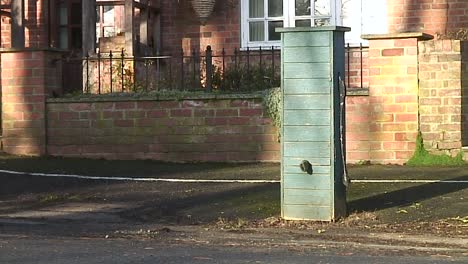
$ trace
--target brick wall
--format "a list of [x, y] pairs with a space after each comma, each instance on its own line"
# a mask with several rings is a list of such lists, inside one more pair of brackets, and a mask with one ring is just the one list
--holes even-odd
[[371, 136], [370, 132], [371, 120], [371, 107], [369, 103], [370, 96], [347, 96], [346, 101], [346, 163], [358, 163], [364, 161], [371, 161], [370, 150], [370, 142]]
[[48, 47], [48, 38], [46, 30], [46, 25], [51, 22], [48, 21], [49, 17], [45, 13], [46, 8], [47, 8], [45, 0], [25, 0], [25, 37], [26, 47]]
[[365, 88], [369, 88], [369, 80], [368, 57], [368, 48], [348, 47], [345, 54], [345, 64], [346, 62], [345, 70], [347, 89]]
[[467, 54], [464, 52], [464, 58], [461, 52], [463, 51], [468, 51], [468, 42], [462, 42], [458, 40], [434, 40], [419, 43], [419, 59], [420, 97], [419, 101], [420, 105], [420, 127], [423, 137], [425, 143], [425, 147], [433, 152], [443, 152], [454, 155], [458, 153], [463, 145], [467, 145], [466, 109], [468, 105], [466, 101], [466, 93], [468, 89], [467, 83], [461, 81], [468, 79], [468, 69], [466, 68]]
[[[261, 99], [230, 99], [212, 100], [204, 99], [176, 101], [143, 101], [75, 102], [64, 99], [49, 99], [47, 104], [48, 114], [48, 150], [50, 155], [80, 157], [119, 159], [150, 159], [170, 161], [280, 161], [280, 145], [277, 138], [277, 130], [265, 116]], [[370, 143], [371, 109], [369, 96], [347, 96], [346, 117], [347, 163], [355, 163], [370, 160]]]
[[251, 161], [278, 161], [280, 157], [277, 130], [264, 115], [261, 99], [201, 99], [174, 101], [145, 101], [141, 100], [105, 102], [74, 102], [61, 99], [61, 102], [48, 101], [48, 150], [50, 155], [118, 159], [149, 159], [169, 161], [223, 161], [228, 162]]
[[180, 54], [182, 48], [187, 52], [194, 50], [197, 52], [201, 50], [205, 50], [207, 45], [211, 45], [215, 54], [220, 54], [223, 47], [230, 52], [236, 48], [240, 48], [240, 1], [217, 1], [213, 12], [205, 26], [201, 25], [192, 8], [189, 1], [182, 1], [164, 0], [161, 4], [161, 14], [162, 50], [164, 54]]
[[445, 34], [449, 32], [468, 27], [468, 1], [464, 0], [388, 0], [387, 3], [389, 22], [389, 28], [390, 32], [410, 32], [408, 31], [418, 32], [423, 31], [430, 34]]
[[[49, 17], [45, 15], [46, 5], [44, 0], [24, 0], [24, 11], [25, 15], [24, 19], [25, 33], [25, 47], [48, 47], [48, 37], [46, 33], [46, 28]], [[11, 17], [9, 9], [4, 9], [1, 15], [1, 48], [11, 48]], [[2, 0], [0, 3], [4, 5], [10, 4], [12, 0]]]
[[2, 68], [1, 72], [2, 102], [3, 150], [8, 153], [16, 154], [41, 155], [46, 153], [45, 128], [45, 99], [49, 93], [49, 87], [56, 87], [57, 81], [55, 73], [55, 66], [52, 62], [57, 54], [46, 51], [15, 51], [11, 52], [3, 51], [1, 55]]
[[7, 16], [2, 13], [0, 17], [1, 21], [1, 28], [0, 26], [1, 34], [1, 41], [0, 48], [7, 48], [11, 47], [11, 21], [10, 17]]
[[395, 163], [402, 164], [413, 155], [418, 127], [418, 56], [417, 45], [418, 41], [417, 37], [399, 36], [369, 38], [369, 80], [370, 84], [369, 91], [369, 122], [370, 160], [377, 163]]

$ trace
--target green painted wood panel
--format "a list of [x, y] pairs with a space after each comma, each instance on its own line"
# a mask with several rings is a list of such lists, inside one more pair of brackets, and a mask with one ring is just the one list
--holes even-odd
[[284, 142], [284, 148], [283, 152], [284, 156], [288, 157], [296, 157], [307, 156], [319, 158], [326, 158], [324, 157], [330, 158], [331, 156], [330, 142]]
[[289, 205], [297, 204], [296, 205], [302, 204], [301, 205], [323, 206], [327, 206], [331, 204], [332, 195], [330, 190], [321, 190], [299, 189], [284, 189], [284, 204]]
[[331, 71], [329, 63], [284, 63], [283, 70], [283, 74], [284, 78], [289, 79], [294, 78], [292, 79], [323, 78], [330, 78]]
[[330, 125], [331, 112], [328, 110], [284, 110], [284, 126], [299, 125], [309, 126], [314, 125]]
[[283, 47], [326, 47], [330, 46], [330, 32], [315, 32], [311, 35], [310, 32], [297, 32], [292, 34], [283, 34]]
[[284, 176], [285, 180], [282, 188], [289, 189], [303, 189], [305, 185], [309, 189], [317, 189], [326, 190], [331, 188], [331, 179], [329, 174], [325, 175], [315, 175], [299, 174], [295, 174], [285, 173]]
[[[298, 163], [296, 163], [284, 164], [284, 171], [285, 173], [302, 174], [305, 176], [311, 176], [301, 171], [299, 165], [302, 161], [302, 160]], [[313, 168], [313, 174], [311, 175], [320, 174], [329, 174], [331, 173], [331, 169], [330, 166], [325, 166], [318, 164], [311, 163]]]
[[283, 84], [284, 95], [297, 94], [330, 94], [332, 85], [332, 83], [329, 78], [323, 78], [321, 79], [318, 78], [314, 79], [284, 79]]
[[314, 109], [321, 110], [331, 109], [330, 96], [324, 95], [291, 95], [284, 97], [284, 105], [283, 109], [286, 110]]
[[316, 141], [328, 142], [331, 140], [330, 137], [331, 131], [329, 126], [285, 126], [283, 130], [283, 139], [287, 142], [318, 142]]
[[[339, 110], [338, 75], [344, 76], [344, 28], [335, 28], [305, 29], [282, 29], [282, 80], [283, 104], [282, 177], [282, 216], [288, 219], [331, 220], [336, 216], [344, 215], [342, 209], [345, 201], [343, 200], [345, 192], [339, 187], [343, 166], [334, 158], [340, 154], [339, 143]], [[312, 163], [313, 169], [312, 175], [302, 172], [299, 165], [304, 159]]]
[[316, 157], [306, 156], [303, 156], [299, 157], [283, 157], [283, 164], [298, 164], [304, 160], [308, 160], [311, 164], [314, 164], [322, 166], [328, 166], [332, 163], [331, 162], [330, 158], [324, 157]]
[[319, 207], [315, 206], [295, 205], [284, 205], [282, 209], [283, 215], [285, 219], [294, 220], [308, 220], [325, 221], [329, 221], [332, 215], [331, 208], [328, 206]]
[[283, 59], [285, 63], [329, 63], [331, 55], [329, 47], [285, 47], [283, 50], [284, 57]]

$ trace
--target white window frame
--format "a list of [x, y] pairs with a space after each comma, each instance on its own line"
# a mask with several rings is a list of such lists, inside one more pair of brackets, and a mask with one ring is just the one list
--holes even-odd
[[[254, 21], [265, 21], [264, 31], [265, 30], [264, 36], [266, 40], [268, 37], [268, 21], [274, 21], [283, 20], [283, 27], [295, 27], [295, 20], [309, 19], [313, 21], [315, 17], [314, 12], [315, 5], [314, 4], [315, 0], [311, 0], [311, 15], [305, 16], [295, 16], [295, 0], [283, 0], [283, 17], [268, 17], [268, 7], [267, 0], [265, 0], [264, 11], [264, 18], [249, 18], [249, 0], [241, 0], [241, 46], [243, 49], [248, 48], [256, 48], [263, 47], [268, 48], [275, 47], [279, 47], [281, 42], [279, 41], [249, 41], [249, 22]], [[341, 0], [331, 0], [330, 13], [330, 21], [331, 25], [339, 26], [342, 24], [341, 13]]]

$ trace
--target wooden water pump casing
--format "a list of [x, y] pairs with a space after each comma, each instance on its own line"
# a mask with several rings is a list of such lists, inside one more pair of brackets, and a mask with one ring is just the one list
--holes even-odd
[[340, 79], [344, 81], [345, 67], [345, 54], [344, 33], [351, 29], [343, 27], [317, 27], [313, 28], [292, 28], [276, 29], [282, 36], [281, 64], [282, 78], [281, 82], [283, 107], [282, 120], [281, 198], [281, 213], [283, 218], [293, 220], [308, 220], [333, 221], [346, 215], [346, 189], [343, 179], [345, 171], [344, 146], [344, 111], [340, 105], [344, 98], [340, 93]]

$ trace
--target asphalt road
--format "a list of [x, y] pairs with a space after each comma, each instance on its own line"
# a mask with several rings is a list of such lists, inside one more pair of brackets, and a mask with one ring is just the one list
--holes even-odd
[[76, 264], [80, 263], [93, 264], [139, 263], [144, 264], [165, 263], [169, 264], [190, 263], [269, 263], [273, 264], [286, 263], [290, 264], [299, 263], [334, 263], [338, 264], [369, 263], [408, 263], [412, 264], [451, 263], [467, 263], [465, 259], [453, 259], [447, 256], [376, 256], [350, 251], [311, 248], [298, 251], [282, 248], [255, 247], [184, 244], [169, 244], [148, 240], [110, 239], [66, 239], [35, 237], [37, 238], [4, 236], [0, 236], [0, 263], [11, 264]]
[[[306, 230], [299, 228], [274, 228], [270, 231], [260, 228], [249, 233], [247, 228], [224, 228], [222, 223], [217, 224], [218, 213], [226, 217], [229, 213], [246, 219], [261, 204], [279, 195], [279, 186], [228, 184], [195, 184], [111, 182], [94, 182], [75, 179], [45, 178], [22, 175], [0, 175], [2, 182], [0, 189], [0, 264], [51, 264], [100, 263], [104, 264], [135, 263], [324, 263], [443, 263], [468, 263], [466, 236], [451, 227], [451, 235], [445, 232], [433, 234], [431, 240], [423, 240], [425, 234], [405, 233], [386, 233], [386, 228], [366, 229], [365, 224], [376, 225], [375, 220], [366, 217], [365, 213], [359, 214], [356, 222], [348, 221], [348, 225], [332, 225], [325, 227], [319, 224]], [[458, 215], [466, 216], [466, 187], [462, 185], [439, 186], [435, 185], [407, 188], [411, 194], [416, 193], [418, 197], [408, 196], [405, 190], [396, 189], [387, 194], [387, 189], [377, 189], [372, 184], [373, 195], [365, 202], [369, 188], [360, 189], [356, 184], [352, 193], [355, 197], [351, 205], [357, 208], [366, 208], [367, 212], [384, 211], [388, 207], [374, 208], [376, 203], [388, 206], [389, 202], [395, 203], [388, 209], [396, 221], [407, 222], [410, 214], [401, 215], [394, 212], [407, 200], [420, 202], [420, 208], [406, 208], [415, 216], [418, 211], [429, 212], [434, 219], [447, 219], [450, 215], [438, 215], [439, 211], [447, 214], [449, 208]], [[466, 178], [465, 168], [457, 168], [455, 172], [447, 173], [449, 169], [429, 170], [409, 169], [401, 167], [358, 167], [351, 171], [365, 178], [367, 174], [371, 175], [392, 174], [388, 178], [396, 178], [406, 170], [414, 177], [428, 177], [429, 173], [445, 175], [449, 179]], [[241, 205], [248, 205], [257, 200], [252, 208], [246, 206], [246, 211], [238, 210]], [[249, 164], [246, 169], [254, 175], [258, 168], [251, 168]], [[139, 230], [151, 231], [151, 236], [139, 234]], [[203, 221], [198, 224], [193, 219], [197, 216]], [[363, 229], [355, 228], [358, 223]], [[232, 175], [230, 170], [223, 173]]]

